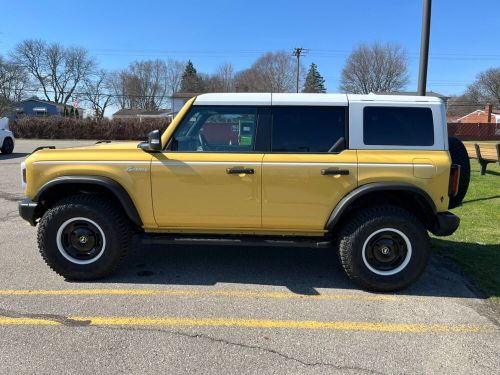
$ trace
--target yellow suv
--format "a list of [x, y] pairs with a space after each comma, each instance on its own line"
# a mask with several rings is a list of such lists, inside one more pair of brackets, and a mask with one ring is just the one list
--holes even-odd
[[451, 235], [459, 225], [459, 218], [447, 211], [460, 203], [468, 184], [468, 161], [462, 143], [447, 136], [444, 104], [439, 98], [425, 97], [329, 94], [300, 94], [240, 93], [236, 94], [204, 94], [189, 100], [164, 133], [152, 132], [146, 142], [101, 142], [89, 147], [37, 150], [21, 165], [26, 198], [20, 205], [20, 215], [34, 226], [38, 223], [38, 245], [43, 258], [54, 271], [71, 280], [86, 280], [104, 277], [115, 271], [129, 251], [132, 235], [137, 234], [153, 242], [170, 243], [236, 244], [244, 242], [270, 246], [330, 246], [339, 251], [341, 262], [348, 276], [363, 288], [382, 291], [400, 290], [416, 280], [424, 269], [430, 254], [429, 231], [437, 235]]

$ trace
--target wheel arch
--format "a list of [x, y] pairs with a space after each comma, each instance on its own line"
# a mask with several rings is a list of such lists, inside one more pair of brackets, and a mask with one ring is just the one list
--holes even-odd
[[[116, 181], [110, 178], [101, 176], [79, 175], [72, 175], [70, 176], [60, 176], [49, 181], [42, 186], [33, 199], [36, 202], [48, 202], [49, 204], [56, 199], [58, 200], [66, 196], [76, 193], [86, 192], [93, 193], [103, 193], [108, 195], [120, 205], [131, 222], [140, 228], [143, 224], [139, 214], [130, 196], [123, 186]], [[47, 208], [47, 204], [43, 204], [42, 207]], [[41, 216], [40, 211], [37, 215]]]
[[427, 229], [432, 231], [435, 225], [437, 210], [436, 206], [431, 197], [423, 190], [411, 184], [399, 183], [370, 183], [361, 186], [352, 191], [342, 198], [330, 215], [326, 225], [326, 229], [331, 232], [336, 227], [342, 224], [350, 212], [366, 207], [382, 204], [393, 204], [407, 209], [418, 217], [419, 220], [425, 225]]

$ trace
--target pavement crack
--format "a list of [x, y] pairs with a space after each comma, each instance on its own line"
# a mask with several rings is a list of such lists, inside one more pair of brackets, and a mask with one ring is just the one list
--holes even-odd
[[25, 318], [42, 320], [46, 320], [56, 322], [69, 327], [76, 327], [89, 326], [91, 322], [90, 320], [77, 320], [69, 318], [63, 315], [53, 314], [44, 314], [26, 313], [0, 308], [0, 316], [10, 318]]
[[275, 349], [263, 347], [258, 345], [252, 345], [239, 342], [236, 342], [221, 338], [214, 337], [209, 335], [199, 333], [191, 334], [186, 332], [170, 330], [158, 328], [132, 327], [97, 327], [100, 329], [126, 330], [129, 331], [141, 331], [167, 333], [188, 338], [197, 339], [202, 339], [216, 343], [220, 343], [226, 345], [238, 347], [245, 349], [256, 350], [278, 356], [287, 360], [296, 362], [307, 367], [326, 367], [333, 368], [340, 371], [350, 371], [367, 373], [369, 374], [384, 375], [384, 373], [378, 371], [356, 366], [343, 366], [332, 363], [319, 361], [315, 362], [309, 362], [295, 357], [279, 351]]
[[10, 193], [2, 191], [0, 191], [0, 199], [2, 199], [13, 202], [17, 202], [22, 200], [23, 199], [23, 195], [22, 194]]

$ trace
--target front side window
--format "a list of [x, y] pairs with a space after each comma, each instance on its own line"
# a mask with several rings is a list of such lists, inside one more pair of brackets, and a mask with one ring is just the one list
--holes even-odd
[[325, 106], [321, 107], [307, 106], [292, 106], [288, 107], [273, 107], [272, 152], [279, 152], [308, 153], [323, 153], [332, 152], [332, 148], [341, 138], [345, 136], [345, 115], [346, 111], [345, 107]]
[[363, 141], [365, 145], [400, 146], [432, 146], [434, 143], [434, 130], [432, 112], [431, 108], [411, 107], [380, 107], [365, 107], [363, 117]]
[[249, 152], [254, 150], [256, 129], [257, 125], [257, 109], [249, 107], [215, 107], [195, 106], [187, 115], [174, 133], [172, 142], [170, 148], [173, 151], [188, 152]]

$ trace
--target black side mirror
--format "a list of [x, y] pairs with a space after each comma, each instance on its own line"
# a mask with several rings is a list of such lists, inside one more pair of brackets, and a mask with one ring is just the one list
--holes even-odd
[[146, 142], [141, 144], [141, 148], [145, 151], [152, 152], [157, 152], [162, 150], [161, 139], [160, 131], [158, 130], [154, 130], [148, 134], [148, 141]]

